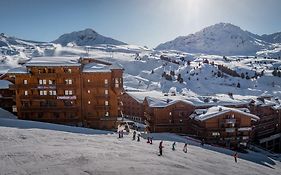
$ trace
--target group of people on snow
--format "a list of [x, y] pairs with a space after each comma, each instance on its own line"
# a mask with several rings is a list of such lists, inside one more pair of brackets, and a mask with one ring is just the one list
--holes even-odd
[[[140, 133], [137, 133], [134, 129], [133, 133], [133, 137], [132, 140], [136, 140], [137, 137], [137, 141], [140, 142], [140, 135], [141, 137]], [[159, 156], [162, 156], [163, 154], [163, 148], [164, 148], [163, 144], [163, 140], [161, 140], [159, 144]], [[147, 142], [148, 144], [152, 144], [153, 137], [147, 137]], [[237, 164], [238, 153], [236, 151], [234, 155], [233, 154], [234, 160]], [[183, 152], [186, 153], [187, 153], [187, 148], [188, 144], [186, 143], [185, 143], [183, 148]], [[118, 132], [119, 134], [119, 138], [123, 138], [123, 130], [119, 130]], [[172, 150], [175, 151], [176, 149], [176, 142], [173, 142], [172, 146]], [[203, 138], [201, 141], [201, 146], [203, 147], [205, 143], [205, 141]]]

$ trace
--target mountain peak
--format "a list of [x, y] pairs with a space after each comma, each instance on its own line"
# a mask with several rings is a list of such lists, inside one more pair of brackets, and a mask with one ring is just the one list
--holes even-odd
[[177, 37], [177, 38], [173, 40], [159, 45], [155, 49], [162, 50], [178, 50], [186, 52], [195, 53], [217, 54], [220, 55], [255, 55], [258, 51], [271, 48], [271, 43], [265, 41], [261, 39], [261, 36], [251, 33], [242, 29], [241, 28], [230, 23], [218, 23], [207, 27], [193, 34], [186, 36]]
[[94, 30], [90, 28], [86, 28], [86, 29], [80, 31], [76, 31], [62, 35], [57, 39], [52, 42], [60, 44], [64, 46], [68, 45], [70, 43], [80, 46], [90, 46], [98, 44], [105, 44], [122, 45], [126, 44], [126, 43], [107, 37], [103, 36], [99, 34]]

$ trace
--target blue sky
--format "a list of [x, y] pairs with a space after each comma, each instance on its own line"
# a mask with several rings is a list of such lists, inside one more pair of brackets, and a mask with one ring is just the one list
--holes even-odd
[[92, 28], [102, 35], [108, 36], [128, 43], [140, 45], [146, 45], [150, 47], [154, 47], [163, 42], [173, 39], [178, 36], [193, 33], [207, 26], [221, 22], [229, 22], [242, 28], [257, 34], [273, 33], [281, 30], [281, 0], [0, 0], [0, 31], [9, 35], [25, 39], [41, 41], [52, 41], [62, 34], [87, 28]]

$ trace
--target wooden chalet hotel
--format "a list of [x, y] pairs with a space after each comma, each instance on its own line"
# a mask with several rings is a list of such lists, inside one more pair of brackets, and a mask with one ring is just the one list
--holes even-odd
[[120, 112], [120, 96], [123, 90], [123, 77], [122, 79], [123, 70], [120, 66], [99, 60], [90, 58], [56, 57], [39, 57], [31, 60], [22, 67], [13, 69], [8, 72], [9, 76], [15, 79], [14, 85], [10, 85], [11, 89], [15, 90], [16, 94], [16, 107], [19, 120], [20, 119], [33, 120], [46, 122], [57, 123], [81, 126], [104, 129], [112, 129], [116, 128], [116, 122]]

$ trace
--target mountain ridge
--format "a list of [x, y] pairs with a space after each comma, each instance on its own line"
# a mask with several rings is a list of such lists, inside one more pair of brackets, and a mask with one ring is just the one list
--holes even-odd
[[54, 43], [60, 44], [63, 46], [67, 46], [69, 43], [70, 45], [73, 44], [79, 46], [91, 46], [99, 44], [104, 44], [123, 45], [127, 45], [127, 44], [121, 41], [108, 37], [101, 35], [94, 30], [89, 28], [87, 28], [85, 29], [80, 31], [76, 31], [69, 33], [64, 34], [62, 35], [57, 39], [51, 42]]
[[[190, 34], [186, 36], [180, 36], [175, 38], [174, 40], [168, 41], [159, 45], [154, 49], [159, 50], [176, 50], [193, 53], [204, 53], [208, 54], [229, 55], [256, 55], [260, 51], [269, 50], [273, 50], [277, 47], [272, 44], [279, 44], [279, 37], [278, 33], [268, 35], [264, 35], [260, 36], [258, 35], [242, 29], [239, 27], [229, 23], [218, 23], [207, 27], [193, 34]], [[280, 35], [280, 43], [281, 41], [281, 33]], [[274, 37], [278, 37], [278, 38], [274, 40]], [[264, 39], [267, 37], [269, 39]]]

